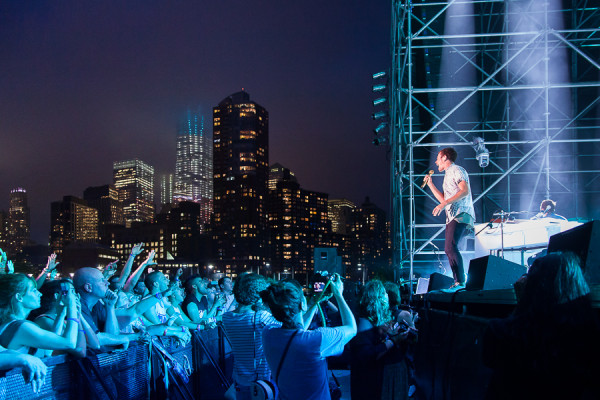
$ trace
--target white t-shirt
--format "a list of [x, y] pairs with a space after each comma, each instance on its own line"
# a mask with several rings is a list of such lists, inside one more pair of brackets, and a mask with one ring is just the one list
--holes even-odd
[[446, 214], [446, 225], [459, 215], [465, 213], [471, 217], [469, 221], [459, 221], [473, 225], [475, 221], [475, 215], [468, 174], [465, 169], [453, 163], [452, 165], [445, 170], [445, 174], [443, 184], [444, 199], [448, 199], [457, 194], [460, 191], [459, 182], [464, 181], [469, 189], [469, 194], [455, 202], [447, 205], [445, 208]]
[[[284, 400], [317, 400], [330, 399], [328, 381], [326, 357], [342, 354], [345, 345], [355, 336], [342, 327], [326, 327], [308, 331], [300, 330], [292, 340], [290, 347], [281, 367], [280, 374], [277, 382], [280, 392], [279, 399]], [[263, 331], [263, 344], [266, 358], [273, 372], [274, 379], [285, 348], [295, 330], [268, 326]]]

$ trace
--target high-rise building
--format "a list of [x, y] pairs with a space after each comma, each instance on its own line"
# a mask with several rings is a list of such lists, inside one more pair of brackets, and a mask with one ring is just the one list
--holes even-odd
[[271, 165], [269, 170], [268, 187], [269, 190], [276, 190], [278, 182], [284, 180], [284, 179], [288, 181], [297, 182], [295, 175], [292, 171], [278, 163]]
[[125, 225], [123, 205], [119, 199], [118, 192], [114, 185], [109, 184], [96, 187], [89, 187], [85, 189], [83, 198], [87, 203], [87, 205], [98, 210], [98, 234], [100, 243], [108, 244], [105, 228], [110, 225]]
[[154, 217], [154, 168], [138, 159], [116, 162], [113, 163], [113, 174], [114, 184], [119, 193], [119, 200], [122, 202], [123, 206], [126, 225], [130, 226], [132, 222], [151, 222]]
[[186, 120], [179, 125], [177, 132], [177, 144], [175, 186], [173, 195], [174, 201], [193, 201], [201, 204], [204, 223], [209, 223], [212, 212], [213, 192], [213, 145], [211, 135], [204, 125], [204, 118], [199, 112], [195, 113], [188, 111]]
[[298, 183], [292, 179], [288, 169], [283, 173], [283, 178], [277, 182], [275, 189], [269, 191], [269, 209], [268, 213], [269, 233], [269, 254], [270, 262], [273, 272], [291, 273], [293, 277], [303, 282], [310, 276], [313, 270], [313, 249], [327, 242], [328, 225], [327, 208], [327, 194], [302, 189]]
[[84, 190], [83, 198], [87, 203], [87, 205], [98, 210], [98, 224], [101, 226], [111, 224], [124, 225], [125, 221], [122, 203], [119, 199], [119, 194], [115, 186], [111, 184], [95, 187], [89, 187]]
[[153, 269], [165, 272], [169, 270], [174, 272], [177, 268], [193, 268], [188, 272], [197, 273], [204, 267], [209, 265], [211, 246], [210, 236], [201, 233], [201, 204], [194, 202], [182, 201], [173, 203], [166, 207], [157, 215], [155, 223], [139, 223], [129, 228], [116, 226], [112, 226], [107, 229], [110, 240], [109, 246], [118, 251], [122, 259], [126, 260], [130, 253], [133, 246], [137, 243], [143, 242], [147, 248], [156, 251], [155, 260], [158, 264]]
[[73, 242], [82, 243], [95, 243], [98, 239], [98, 210], [89, 206], [85, 200], [72, 196], [64, 196], [62, 201], [51, 202], [51, 220], [50, 243], [51, 251], [61, 255], [65, 247]]
[[214, 200], [213, 235], [216, 246], [218, 267], [228, 273], [236, 273], [253, 269], [257, 270], [265, 265], [266, 250], [265, 246], [267, 225], [266, 218], [267, 181], [269, 172], [268, 159], [268, 113], [265, 108], [250, 100], [249, 94], [243, 91], [228, 96], [213, 109]]
[[8, 247], [8, 240], [7, 236], [8, 230], [8, 216], [5, 210], [0, 210], [0, 248], [3, 249], [7, 249]]
[[173, 202], [174, 184], [174, 174], [164, 174], [160, 176], [160, 205], [162, 206], [166, 204], [169, 204]]
[[356, 207], [354, 203], [346, 199], [330, 199], [328, 203], [328, 216], [331, 223], [331, 232], [337, 234], [347, 235], [351, 233], [352, 229], [352, 216], [353, 212]]
[[26, 189], [18, 188], [11, 190], [9, 198], [8, 224], [7, 235], [7, 248], [10, 255], [20, 254], [24, 247], [29, 244], [30, 238], [30, 210], [28, 206]]
[[370, 201], [368, 196], [362, 205], [355, 209], [353, 219], [354, 221], [353, 234], [356, 246], [355, 251], [355, 261], [364, 268], [368, 268], [371, 274], [375, 271], [375, 268], [389, 266], [390, 262], [390, 256], [388, 234], [388, 226], [385, 212]]

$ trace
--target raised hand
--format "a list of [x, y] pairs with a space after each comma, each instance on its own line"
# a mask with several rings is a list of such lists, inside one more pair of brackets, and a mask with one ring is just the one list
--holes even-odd
[[12, 260], [8, 260], [7, 263], [6, 270], [7, 274], [10, 274], [14, 273], [14, 265]]
[[155, 260], [154, 262], [155, 250], [151, 250], [147, 258], [143, 263], [147, 266], [153, 265], [157, 265], [156, 264]]
[[105, 267], [103, 273], [104, 277], [108, 279], [109, 278], [116, 273], [117, 268], [117, 264], [118, 260], [114, 260]]
[[135, 257], [136, 256], [142, 253], [144, 249], [143, 250], [144, 243], [139, 243], [134, 245], [131, 251], [131, 255]]
[[342, 296], [343, 290], [344, 287], [343, 282], [339, 274], [338, 275], [337, 273], [332, 275], [329, 285], [331, 286], [334, 296]]
[[5, 252], [1, 249], [0, 250], [0, 274], [6, 273], [5, 272], [5, 271], [7, 260], [7, 256]]
[[58, 267], [59, 262], [56, 261], [57, 256], [56, 253], [52, 253], [48, 258], [47, 264], [46, 267], [47, 272], [51, 272], [56, 269], [57, 265]]

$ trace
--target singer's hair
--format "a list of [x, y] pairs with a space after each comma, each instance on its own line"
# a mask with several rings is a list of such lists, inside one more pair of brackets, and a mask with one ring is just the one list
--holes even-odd
[[449, 147], [441, 150], [440, 150], [439, 154], [442, 156], [446, 156], [451, 162], [455, 162], [457, 158], [457, 153], [455, 149], [451, 147]]
[[556, 202], [550, 199], [546, 199], [541, 202], [540, 209], [541, 211], [545, 211], [545, 209], [549, 206], [552, 208], [548, 211], [553, 214], [556, 208]]

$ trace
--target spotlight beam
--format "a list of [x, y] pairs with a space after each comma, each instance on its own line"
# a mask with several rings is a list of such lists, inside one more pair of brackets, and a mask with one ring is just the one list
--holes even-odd
[[504, 63], [492, 73], [490, 77], [486, 79], [479, 85], [473, 90], [462, 100], [439, 121], [424, 134], [413, 143], [419, 143], [439, 126], [444, 120], [448, 118], [458, 109], [472, 97], [476, 94], [496, 75], [508, 65], [516, 58], [532, 43], [542, 34], [538, 33], [535, 37], [530, 40], [527, 45], [522, 48], [518, 51]]
[[[442, 42], [446, 45], [443, 47], [448, 47], [456, 51], [456, 53], [462, 57], [473, 67], [481, 73], [486, 77], [491, 76], [471, 59], [466, 56], [458, 47], [460, 45], [452, 44], [445, 39], [442, 39]], [[499, 85], [502, 83], [494, 78], [493, 77], [493, 82]], [[455, 38], [462, 38], [462, 35], [452, 35], [457, 37]], [[436, 30], [430, 29], [434, 34], [437, 34]], [[424, 23], [420, 19], [416, 18], [419, 22]], [[436, 38], [442, 37], [444, 35], [439, 35], [441, 36], [436, 36]], [[470, 46], [473, 44], [468, 44], [466, 45]], [[494, 60], [498, 62], [500, 60]], [[463, 66], [465, 65], [467, 64], [463, 64]]]

